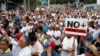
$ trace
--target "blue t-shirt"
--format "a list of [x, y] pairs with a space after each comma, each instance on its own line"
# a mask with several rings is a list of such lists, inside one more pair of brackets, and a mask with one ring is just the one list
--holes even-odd
[[49, 27], [48, 24], [43, 24], [43, 30], [46, 31], [50, 28]]
[[[54, 49], [52, 52], [52, 56], [59, 56], [59, 55]], [[43, 56], [47, 56], [47, 52], [45, 51], [40, 55]]]

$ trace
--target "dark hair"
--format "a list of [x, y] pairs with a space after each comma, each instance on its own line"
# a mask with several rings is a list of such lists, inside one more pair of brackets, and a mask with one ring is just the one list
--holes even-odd
[[43, 31], [43, 29], [41, 25], [40, 27], [36, 28], [39, 29], [41, 31]]
[[15, 22], [13, 23], [17, 25], [17, 22]]
[[89, 32], [89, 29], [87, 27], [87, 32]]
[[0, 42], [5, 41], [7, 44], [8, 46], [9, 44], [8, 40], [5, 39], [1, 39]]
[[28, 35], [30, 42], [37, 41], [37, 36], [36, 38], [35, 32], [33, 32], [29, 33], [29, 37]]
[[94, 21], [92, 21], [89, 23], [92, 28], [94, 29], [95, 28], [94, 25]]

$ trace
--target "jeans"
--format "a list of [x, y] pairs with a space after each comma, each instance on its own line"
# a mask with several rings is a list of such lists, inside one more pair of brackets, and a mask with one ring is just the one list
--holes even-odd
[[[54, 49], [52, 52], [52, 56], [59, 56], [59, 55]], [[47, 56], [47, 52], [46, 51], [42, 51], [44, 52], [40, 55], [43, 56]]]

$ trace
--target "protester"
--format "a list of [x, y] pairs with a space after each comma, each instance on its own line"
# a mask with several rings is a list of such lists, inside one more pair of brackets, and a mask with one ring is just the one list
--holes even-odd
[[31, 56], [31, 48], [29, 46], [29, 40], [27, 35], [23, 35], [19, 40], [18, 43], [21, 48], [21, 49], [18, 56]]
[[59, 28], [59, 25], [57, 25], [56, 24], [55, 29], [53, 33], [54, 37], [53, 35], [56, 46], [55, 49], [57, 52], [58, 53], [59, 53], [58, 49], [59, 49], [60, 46], [59, 46], [61, 42], [61, 32]]
[[98, 55], [100, 55], [100, 33], [98, 37], [96, 41], [95, 39], [92, 44], [94, 44], [95, 45], [97, 49]]
[[22, 35], [19, 33], [18, 33], [14, 36], [13, 37], [13, 38], [8, 35], [6, 31], [2, 31], [2, 33], [5, 37], [5, 38], [9, 43], [10, 44], [12, 45], [12, 49], [11, 47], [12, 51], [12, 55], [14, 56], [18, 56], [19, 52], [20, 52], [21, 48], [18, 43], [18, 41], [21, 37]]
[[52, 37], [52, 33], [50, 32], [46, 32], [46, 38], [43, 43], [43, 45], [45, 49], [45, 51], [42, 51], [44, 52], [40, 55], [43, 56], [59, 56], [57, 52], [55, 50], [55, 43]]
[[87, 48], [85, 48], [86, 52], [85, 55], [88, 56], [94, 56], [92, 55], [98, 56], [96, 47], [92, 44], [93, 38], [94, 37], [90, 34], [86, 36], [86, 44], [85, 44]]
[[29, 36], [31, 48], [31, 55], [34, 56], [41, 56], [41, 54], [43, 51], [43, 47], [41, 43], [39, 41], [35, 33], [36, 32], [33, 32], [29, 33]]
[[[22, 52], [24, 53], [22, 49], [22, 46], [24, 46], [23, 49], [24, 47], [26, 51], [24, 52], [28, 52], [27, 51], [26, 49], [30, 50], [28, 49], [33, 48], [29, 51], [31, 52], [25, 53], [27, 54], [31, 53], [34, 56], [34, 54], [38, 54], [40, 56], [43, 54], [46, 55], [46, 53], [52, 56], [53, 55], [55, 55], [55, 52], [58, 56], [58, 53], [62, 55], [62, 56], [66, 54], [71, 55], [71, 53], [75, 53], [76, 56], [79, 55], [77, 53], [79, 53], [79, 49], [75, 48], [78, 46], [80, 48], [84, 48], [80, 50], [83, 51], [85, 51], [85, 53], [83, 52], [80, 53], [85, 54], [89, 50], [84, 50], [85, 42], [88, 42], [88, 44], [92, 42], [91, 40], [94, 40], [92, 41], [99, 39], [98, 37], [100, 32], [100, 12], [96, 10], [90, 10], [82, 8], [74, 8], [70, 7], [66, 8], [55, 8], [49, 7], [47, 8], [36, 8], [36, 9], [32, 11], [24, 10], [15, 10], [17, 11], [12, 10], [6, 11], [8, 10], [1, 10], [0, 15], [0, 39], [4, 39], [8, 40], [9, 43], [12, 44], [12, 47], [10, 46], [13, 56], [16, 56], [21, 55], [21, 51]], [[88, 28], [89, 30], [87, 34], [88, 36], [92, 35], [94, 39], [90, 38], [88, 40], [87, 36], [80, 36], [81, 38], [77, 40], [76, 39], [75, 37], [75, 43], [74, 41], [74, 37], [72, 34], [69, 39], [68, 37], [70, 36], [66, 36], [65, 32], [64, 31], [64, 27], [66, 27], [65, 23], [67, 18], [70, 19], [68, 18], [86, 19], [88, 20]], [[22, 35], [27, 35], [29, 38], [29, 40], [20, 37], [25, 37]], [[62, 48], [60, 49], [59, 50], [62, 50], [60, 51], [62, 52], [58, 51], [59, 46], [61, 46], [61, 42], [62, 44]], [[50, 39], [50, 43], [48, 44], [49, 45], [43, 43], [47, 42], [48, 43], [49, 41]], [[35, 35], [29, 34], [31, 32], [35, 33]], [[6, 34], [1, 31], [4, 31], [8, 34]], [[27, 41], [31, 42], [28, 45]], [[53, 45], [56, 48], [52, 48]], [[78, 40], [79, 44], [77, 44], [77, 42]], [[92, 51], [90, 47], [87, 49], [90, 49]], [[68, 49], [68, 50], [66, 53], [66, 49]], [[70, 47], [69, 49], [66, 47]], [[44, 46], [46, 45], [49, 47]], [[74, 42], [75, 44], [72, 43]], [[84, 46], [79, 46], [82, 45]], [[86, 46], [88, 47], [87, 44]], [[80, 43], [81, 42], [83, 43]], [[44, 50], [43, 48], [44, 47]], [[68, 52], [69, 51], [71, 52]]]
[[59, 49], [60, 52], [61, 50], [61, 56], [77, 56], [77, 41], [73, 35], [67, 34], [64, 38], [62, 42], [62, 48]]
[[0, 44], [1, 47], [0, 56], [13, 56], [9, 47], [9, 42], [7, 40], [3, 39], [1, 41], [0, 39], [1, 46]]

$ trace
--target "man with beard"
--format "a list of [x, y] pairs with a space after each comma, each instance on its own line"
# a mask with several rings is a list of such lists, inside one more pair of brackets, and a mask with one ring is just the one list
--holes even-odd
[[61, 56], [77, 56], [77, 41], [73, 35], [69, 34], [67, 34], [64, 38], [62, 42], [62, 48], [58, 49], [61, 51]]

